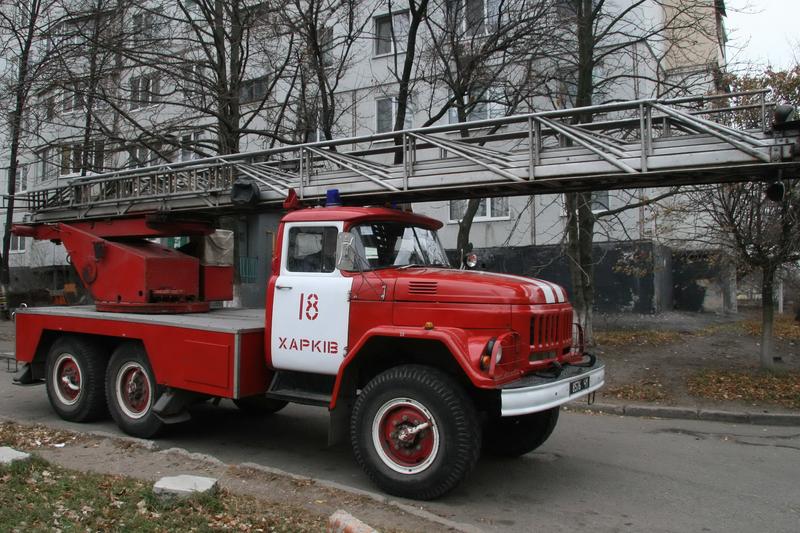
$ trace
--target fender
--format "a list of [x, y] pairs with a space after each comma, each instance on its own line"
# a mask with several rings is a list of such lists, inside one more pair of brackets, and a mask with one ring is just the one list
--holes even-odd
[[[487, 376], [480, 373], [477, 368], [473, 368], [469, 363], [470, 359], [469, 352], [471, 344], [477, 345], [479, 350], [483, 348], [491, 335], [470, 336], [464, 329], [443, 327], [429, 330], [421, 328], [389, 326], [380, 326], [368, 330], [350, 350], [340, 366], [333, 389], [329, 410], [335, 409], [340, 390], [350, 363], [357, 357], [366, 343], [371, 339], [377, 337], [387, 337], [413, 339], [434, 340], [442, 343], [451, 353], [458, 364], [470, 380], [476, 387], [485, 388], [496, 386], [496, 382]], [[470, 340], [477, 341], [472, 344]]]

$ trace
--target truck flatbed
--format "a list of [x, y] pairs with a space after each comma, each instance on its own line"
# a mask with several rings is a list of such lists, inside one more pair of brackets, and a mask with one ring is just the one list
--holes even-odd
[[53, 339], [65, 334], [86, 335], [117, 338], [124, 342], [140, 342], [149, 357], [158, 384], [216, 397], [237, 398], [263, 393], [266, 389], [269, 375], [264, 344], [265, 310], [233, 308], [186, 314], [145, 314], [98, 311], [92, 306], [74, 306], [70, 307], [43, 307], [20, 309], [16, 316], [16, 352], [18, 361], [29, 363], [44, 359]]
[[60, 306], [27, 308], [18, 310], [18, 314], [39, 314], [53, 316], [98, 319], [168, 326], [226, 333], [242, 333], [263, 332], [265, 312], [264, 308], [258, 309], [230, 308], [218, 309], [203, 313], [171, 314], [155, 314], [123, 313], [98, 311], [91, 305], [84, 306]]

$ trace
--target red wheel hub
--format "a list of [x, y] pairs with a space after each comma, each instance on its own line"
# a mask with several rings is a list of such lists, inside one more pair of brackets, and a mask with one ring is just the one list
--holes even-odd
[[57, 384], [59, 391], [64, 398], [69, 401], [75, 400], [81, 392], [81, 374], [80, 369], [75, 361], [72, 357], [64, 357], [60, 362], [56, 373], [57, 379]]
[[134, 366], [125, 370], [122, 376], [120, 390], [122, 399], [128, 409], [134, 413], [143, 413], [148, 407], [150, 399], [150, 386], [147, 377], [139, 367]]
[[415, 406], [408, 404], [399, 404], [390, 409], [385, 413], [380, 421], [380, 433], [383, 450], [390, 459], [400, 465], [410, 467], [423, 463], [433, 453], [435, 444], [432, 428], [433, 421]]

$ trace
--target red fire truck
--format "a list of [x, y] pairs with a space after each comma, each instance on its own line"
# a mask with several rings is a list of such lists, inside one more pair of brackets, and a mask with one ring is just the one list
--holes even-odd
[[[390, 208], [326, 207], [292, 210], [279, 221], [264, 309], [209, 309], [212, 301], [231, 299], [232, 267], [204, 263], [201, 245], [215, 229], [207, 222], [188, 220], [163, 220], [150, 216], [108, 220], [15, 226], [15, 234], [61, 242], [96, 304], [90, 307], [28, 308], [16, 313], [16, 358], [26, 364], [20, 382], [44, 380], [51, 406], [64, 419], [83, 423], [110, 413], [123, 432], [140, 437], [154, 437], [164, 425], [187, 420], [187, 406], [212, 398], [229, 398], [246, 411], [276, 412], [291, 402], [325, 406], [331, 411], [331, 439], [348, 432], [357, 461], [378, 486], [392, 494], [423, 499], [439, 497], [457, 485], [473, 468], [482, 450], [516, 457], [537, 448], [549, 437], [557, 422], [560, 404], [594, 392], [604, 384], [604, 366], [574, 341], [573, 312], [562, 287], [542, 280], [451, 268], [436, 232], [442, 224], [434, 219]], [[186, 249], [176, 251], [152, 241], [173, 234], [193, 237]]]
[[[452, 269], [437, 236], [439, 221], [396, 209], [334, 206], [298, 209], [298, 198], [307, 204], [323, 199], [326, 189], [341, 188], [353, 203], [385, 203], [710, 183], [757, 179], [773, 181], [800, 176], [800, 123], [790, 119], [794, 109], [767, 103], [764, 90], [737, 94], [760, 99], [760, 103], [729, 108], [730, 94], [625, 102], [347, 138], [107, 173], [25, 193], [31, 224], [15, 226], [15, 234], [61, 243], [96, 305], [89, 307], [31, 308], [17, 313], [16, 358], [25, 364], [19, 383], [44, 381], [53, 410], [69, 421], [90, 421], [109, 412], [124, 432], [153, 438], [164, 425], [184, 421], [191, 404], [213, 398], [231, 398], [240, 408], [263, 413], [279, 411], [290, 401], [329, 408], [331, 442], [349, 435], [356, 459], [375, 483], [389, 493], [416, 498], [436, 498], [456, 486], [473, 468], [482, 450], [515, 457], [539, 447], [554, 430], [562, 403], [593, 393], [604, 384], [604, 365], [585, 351], [563, 288], [549, 282], [523, 277]], [[264, 215], [274, 222], [272, 250], [263, 309], [216, 309], [216, 303], [232, 298], [233, 266], [219, 259], [215, 218], [244, 212]], [[729, 114], [739, 110], [760, 116], [758, 127], [746, 130], [730, 127]], [[178, 251], [156, 243], [158, 237], [189, 236], [189, 243]], [[278, 219], [281, 201], [289, 213]], [[776, 111], [770, 126], [767, 109]]]

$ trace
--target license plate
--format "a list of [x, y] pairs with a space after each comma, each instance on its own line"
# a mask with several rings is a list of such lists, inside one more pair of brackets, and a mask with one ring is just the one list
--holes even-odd
[[577, 393], [590, 387], [590, 379], [588, 376], [583, 378], [570, 382], [570, 396]]

